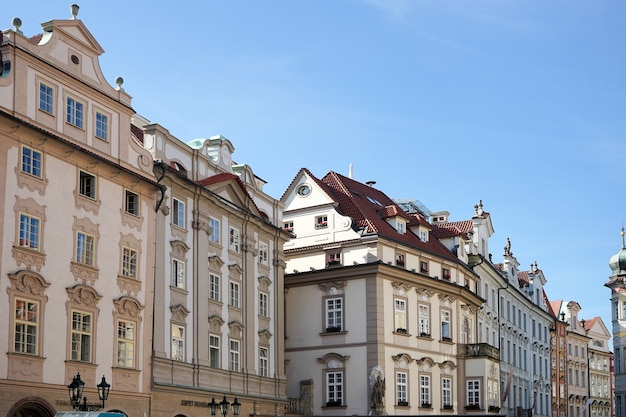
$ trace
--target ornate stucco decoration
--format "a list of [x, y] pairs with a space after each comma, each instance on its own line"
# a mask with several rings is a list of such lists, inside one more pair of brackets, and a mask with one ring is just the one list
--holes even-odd
[[79, 304], [88, 307], [96, 307], [97, 303], [102, 297], [95, 289], [89, 286], [82, 284], [78, 284], [70, 288], [66, 288], [66, 293], [67, 291], [69, 297], [69, 301], [75, 304]]
[[259, 341], [260, 344], [269, 345], [270, 340], [272, 336], [271, 331], [270, 333], [267, 329], [263, 329], [263, 330], [258, 331]]
[[409, 354], [405, 353], [403, 353], [396, 355], [392, 356], [392, 360], [393, 360], [395, 364], [394, 367], [402, 369], [406, 369], [410, 363], [414, 360]]
[[221, 328], [225, 322], [224, 321], [220, 316], [214, 315], [208, 318], [209, 329], [211, 332], [218, 333], [221, 331]]
[[186, 319], [190, 312], [189, 311], [186, 307], [181, 304], [177, 304], [179, 305], [172, 306], [170, 307], [170, 311], [172, 316], [172, 320], [173, 320], [180, 323], [184, 323]]
[[400, 295], [403, 296], [413, 287], [409, 284], [397, 281], [393, 281], [391, 284], [393, 288], [396, 295]]
[[205, 231], [206, 235], [211, 235], [212, 229], [208, 223], [200, 220], [195, 220], [193, 221], [192, 222], [192, 228], [196, 230], [200, 230]]
[[346, 281], [335, 281], [331, 282], [319, 283], [319, 287], [321, 290], [329, 295], [335, 295], [343, 293], [344, 288], [346, 285]]
[[113, 300], [115, 308], [115, 311], [119, 314], [127, 316], [132, 317], [141, 321], [141, 312], [144, 308], [137, 299], [127, 296], [123, 296], [115, 300]]
[[229, 331], [231, 337], [240, 338], [243, 330], [243, 326], [241, 322], [237, 321], [232, 321], [228, 323]]
[[220, 257], [216, 255], [213, 255], [208, 257], [209, 269], [219, 271], [224, 264], [224, 262]]
[[20, 271], [14, 274], [8, 274], [13, 289], [17, 292], [39, 296], [44, 296], [45, 289], [51, 285], [40, 274], [30, 271]]
[[421, 288], [417, 287], [415, 290], [419, 298], [423, 301], [427, 301], [436, 294], [435, 293], [435, 292], [431, 290], [425, 288]]
[[171, 240], [170, 243], [172, 250], [172, 254], [176, 257], [180, 258], [184, 258], [186, 253], [187, 253], [190, 248], [189, 247], [185, 242], [181, 240], [175, 239], [176, 240]]
[[242, 267], [235, 263], [228, 265], [229, 273], [229, 277], [235, 279], [241, 279], [243, 272], [243, 271]]
[[263, 291], [268, 291], [270, 286], [272, 282], [271, 281], [267, 276], [263, 275], [262, 275], [257, 278], [259, 283], [259, 289], [261, 289]]
[[448, 306], [453, 303], [456, 299], [456, 298], [457, 297], [446, 294], [439, 294], [439, 299], [441, 303], [445, 306]]

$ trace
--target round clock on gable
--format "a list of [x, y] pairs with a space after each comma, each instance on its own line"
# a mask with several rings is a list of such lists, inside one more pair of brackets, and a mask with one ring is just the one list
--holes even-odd
[[303, 197], [307, 196], [309, 195], [311, 191], [311, 187], [310, 186], [306, 184], [303, 184], [299, 186], [297, 190], [297, 194]]

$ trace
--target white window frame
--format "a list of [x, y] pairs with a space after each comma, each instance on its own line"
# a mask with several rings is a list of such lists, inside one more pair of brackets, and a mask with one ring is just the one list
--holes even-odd
[[325, 373], [326, 391], [326, 403], [338, 403], [339, 405], [343, 405], [344, 381], [344, 370], [330, 370]]
[[229, 340], [229, 371], [240, 372], [240, 340]]
[[89, 172], [80, 169], [79, 174], [79, 188], [78, 192], [80, 196], [93, 200], [97, 200], [97, 177]]
[[66, 99], [66, 122], [71, 125], [80, 129], [83, 129], [85, 120], [85, 106], [83, 102], [73, 97], [69, 96]]
[[442, 309], [440, 314], [441, 318], [441, 340], [452, 341], [452, 315], [450, 311]]
[[408, 372], [396, 372], [396, 405], [408, 405]]
[[343, 296], [339, 296], [337, 297], [331, 297], [325, 298], [324, 302], [325, 312], [325, 327], [327, 331], [331, 328], [338, 328], [340, 331], [343, 330], [344, 302]]
[[259, 315], [263, 317], [269, 317], [269, 296], [267, 293], [263, 292], [259, 292]]
[[452, 407], [452, 378], [446, 377], [441, 378], [441, 386], [442, 392], [441, 396], [442, 400], [442, 408], [446, 409], [448, 407]]
[[135, 350], [136, 344], [137, 324], [136, 322], [124, 319], [117, 319], [116, 362], [116, 366], [126, 368], [135, 369]]
[[240, 230], [232, 226], [229, 226], [229, 250], [239, 254], [240, 251]]
[[72, 361], [78, 361], [87, 363], [91, 363], [92, 358], [92, 354], [94, 323], [94, 315], [88, 312], [77, 310], [71, 310], [71, 355], [70, 357]]
[[211, 368], [218, 369], [220, 368], [220, 349], [221, 345], [220, 336], [209, 334], [209, 365]]
[[216, 301], [221, 301], [221, 278], [218, 274], [209, 273], [209, 299]]
[[259, 375], [262, 377], [268, 377], [269, 375], [269, 349], [266, 347], [259, 347]]
[[210, 218], [209, 220], [209, 224], [211, 232], [209, 235], [209, 241], [216, 244], [220, 244], [220, 220], [219, 220], [215, 218]]
[[125, 213], [135, 216], [140, 216], [140, 199], [138, 194], [129, 190], [125, 190], [124, 197], [124, 209]]
[[90, 266], [93, 266], [95, 261], [95, 236], [86, 233], [82, 231], [77, 231], [76, 238], [76, 262], [79, 263]]
[[263, 265], [268, 266], [269, 264], [269, 245], [265, 242], [259, 242], [259, 263]]
[[327, 260], [328, 258], [327, 265], [330, 266], [337, 266], [341, 265], [341, 254], [340, 250], [335, 252], [329, 252], [327, 255]]
[[290, 232], [293, 232], [294, 228], [294, 222], [292, 221], [288, 221], [283, 223], [283, 230]]
[[327, 228], [328, 226], [328, 216], [326, 215], [322, 215], [320, 216], [316, 216], [315, 219], [315, 229], [320, 229]]
[[104, 141], [108, 142], [109, 138], [109, 116], [99, 111], [96, 111], [94, 122], [95, 122], [94, 131], [95, 137]]
[[20, 169], [22, 173], [41, 179], [43, 174], [43, 153], [39, 151], [32, 148], [26, 146], [22, 146], [21, 153]]
[[55, 103], [55, 97], [56, 89], [48, 84], [43, 82], [39, 82], [39, 92], [38, 109], [50, 115], [54, 115]]
[[171, 286], [176, 288], [185, 289], [186, 283], [186, 279], [185, 262], [181, 260], [177, 259], [172, 259], [172, 277]]
[[19, 246], [22, 247], [38, 251], [40, 250], [41, 222], [40, 218], [24, 213], [19, 213]]
[[481, 407], [480, 400], [480, 393], [481, 379], [466, 379], [466, 404], [469, 406], [475, 405], [479, 408]]
[[420, 375], [419, 379], [420, 381], [420, 407], [431, 407], [431, 379], [430, 375]]
[[186, 221], [185, 220], [186, 215], [185, 208], [185, 203], [181, 200], [176, 198], [172, 198], [172, 223], [176, 226], [184, 229]]
[[418, 307], [419, 322], [419, 326], [420, 336], [425, 337], [431, 337], [430, 322], [430, 305], [424, 304], [419, 304]]
[[138, 261], [138, 251], [132, 248], [126, 247], [122, 247], [122, 271], [121, 275], [127, 277], [137, 279]]
[[405, 330], [403, 331], [408, 331], [407, 326], [408, 326], [407, 321], [407, 300], [400, 298], [394, 298], [394, 331]]
[[236, 282], [230, 280], [229, 285], [229, 305], [233, 307], [240, 308], [240, 284]]
[[14, 341], [12, 349], [14, 353], [37, 355], [39, 354], [39, 347], [41, 314], [41, 302], [19, 297], [15, 297], [13, 305], [14, 323]]
[[177, 361], [185, 361], [185, 327], [181, 325], [177, 324], [171, 324], [171, 359]]

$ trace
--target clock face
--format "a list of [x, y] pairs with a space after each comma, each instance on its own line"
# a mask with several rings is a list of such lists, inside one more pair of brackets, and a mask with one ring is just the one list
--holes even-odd
[[311, 188], [309, 185], [303, 184], [302, 186], [301, 184], [297, 190], [297, 194], [303, 197], [304, 197], [310, 194], [311, 190]]

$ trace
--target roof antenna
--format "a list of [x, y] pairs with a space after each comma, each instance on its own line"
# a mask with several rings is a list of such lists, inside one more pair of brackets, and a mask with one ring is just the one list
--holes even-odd
[[70, 7], [71, 14], [72, 16], [72, 20], [76, 20], [78, 15], [79, 7], [77, 4], [72, 4]]

